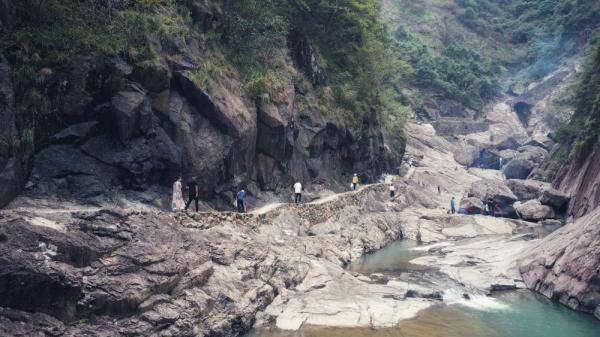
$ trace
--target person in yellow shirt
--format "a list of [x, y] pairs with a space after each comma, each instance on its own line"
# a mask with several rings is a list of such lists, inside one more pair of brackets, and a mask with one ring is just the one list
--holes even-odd
[[356, 173], [355, 173], [352, 178], [352, 182], [351, 184], [352, 190], [356, 190], [356, 187], [357, 189], [359, 183], [359, 179]]

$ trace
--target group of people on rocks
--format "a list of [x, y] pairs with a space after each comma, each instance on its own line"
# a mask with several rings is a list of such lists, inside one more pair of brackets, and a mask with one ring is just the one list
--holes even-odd
[[[481, 214], [495, 217], [496, 216], [501, 216], [502, 209], [499, 203], [495, 202], [492, 197], [486, 197], [484, 203], [483, 201], [484, 207]], [[456, 209], [456, 201], [454, 195], [450, 201], [450, 208], [448, 212], [450, 214], [476, 214], [480, 213], [473, 207], [467, 208], [462, 208]], [[439, 186], [438, 189], [439, 192]]]
[[[196, 213], [199, 211], [200, 189], [196, 176], [192, 176], [190, 181], [186, 184], [185, 189], [188, 193], [188, 198], [185, 202], [183, 196], [184, 187], [182, 178], [180, 177], [174, 182], [173, 187], [171, 208], [173, 212], [186, 211], [194, 201]], [[246, 194], [246, 190], [242, 189], [236, 193], [235, 200], [237, 212], [244, 213], [247, 211], [244, 201]], [[294, 203], [298, 204], [302, 202], [303, 184], [298, 181], [293, 184], [294, 196]], [[355, 191], [360, 182], [357, 174], [353, 174], [351, 181], [351, 189]], [[394, 196], [395, 190], [390, 192], [392, 197]]]

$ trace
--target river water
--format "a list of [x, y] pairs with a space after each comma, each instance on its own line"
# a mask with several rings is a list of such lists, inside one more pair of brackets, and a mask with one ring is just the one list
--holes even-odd
[[[332, 328], [304, 326], [298, 331], [285, 331], [274, 328], [254, 329], [247, 337], [600, 337], [600, 321], [591, 315], [579, 313], [557, 304], [538, 294], [525, 290], [497, 293], [492, 297], [473, 298], [460, 304], [438, 304], [420, 312], [416, 318], [401, 322], [398, 327], [375, 330], [367, 328]], [[410, 264], [410, 260], [427, 252], [412, 241], [398, 241], [375, 253], [366, 256], [349, 267], [351, 271], [367, 274], [380, 273], [386, 276], [424, 283], [435, 282], [437, 272]]]

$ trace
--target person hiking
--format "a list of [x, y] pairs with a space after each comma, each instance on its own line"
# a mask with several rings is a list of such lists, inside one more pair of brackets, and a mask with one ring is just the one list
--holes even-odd
[[244, 203], [244, 199], [246, 194], [244, 190], [244, 188], [237, 193], [236, 197], [237, 211], [240, 213], [245, 213], [246, 211], [246, 209]]
[[438, 195], [441, 195], [441, 186], [438, 185], [437, 188]]
[[356, 173], [355, 173], [352, 178], [351, 182], [351, 186], [352, 190], [356, 190], [356, 187], [357, 189], [359, 183], [359, 179]]
[[503, 217], [502, 208], [499, 203], [494, 203], [493, 210], [493, 216], [496, 217]]
[[390, 198], [394, 198], [396, 189], [395, 188], [395, 187], [392, 183], [389, 188]]
[[183, 211], [185, 204], [183, 197], [182, 188], [182, 178], [178, 177], [176, 181], [175, 181], [173, 185], [172, 198], [172, 202], [171, 207], [173, 212]]
[[186, 203], [185, 208], [186, 212], [187, 210], [190, 205], [192, 201], [195, 201], [195, 206], [196, 212], [198, 212], [199, 206], [199, 188], [198, 184], [196, 180], [196, 176], [193, 176], [190, 182], [189, 181], [187, 185], [188, 193], [188, 200]]
[[450, 203], [450, 212], [451, 214], [455, 214], [456, 212], [456, 206], [455, 197], [452, 197]]
[[301, 202], [302, 196], [302, 192], [303, 188], [301, 183], [298, 181], [293, 185], [294, 191], [295, 201], [293, 201], [297, 204]]

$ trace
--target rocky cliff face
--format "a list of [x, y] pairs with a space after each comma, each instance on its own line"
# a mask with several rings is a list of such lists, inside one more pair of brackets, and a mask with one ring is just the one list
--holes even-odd
[[559, 172], [554, 182], [555, 187], [563, 191], [571, 196], [571, 201], [569, 205], [569, 215], [576, 219], [597, 209], [600, 205], [600, 142], [596, 142], [591, 148], [590, 153], [579, 160], [573, 156], [569, 161]]
[[0, 59], [0, 159], [0, 205], [4, 205], [17, 195], [21, 189], [25, 176], [24, 170], [22, 166], [20, 150], [20, 140], [17, 135], [15, 120], [14, 101], [13, 90], [10, 79], [10, 66], [6, 60]]
[[600, 272], [600, 209], [597, 209], [560, 229], [553, 233], [533, 247], [526, 258], [519, 262], [522, 275], [527, 287], [563, 304], [575, 310], [593, 313], [600, 319], [600, 284], [598, 276]]
[[[326, 78], [308, 38], [299, 33], [292, 33], [288, 49], [279, 51], [285, 56], [287, 83], [276, 98], [255, 97], [249, 93], [235, 68], [213, 74], [208, 79], [201, 76], [201, 64], [211, 51], [200, 40], [193, 38], [147, 36], [154, 56], [141, 64], [120, 56], [107, 56], [101, 53], [81, 53], [69, 58], [59, 69], [45, 70], [46, 77], [38, 85], [55, 110], [36, 124], [33, 142], [36, 150], [28, 192], [33, 195], [57, 195], [64, 198], [99, 199], [119, 190], [144, 191], [170, 186], [176, 177], [197, 175], [202, 189], [202, 198], [210, 201], [214, 208], [228, 209], [235, 191], [245, 187], [252, 197], [262, 197], [264, 191], [279, 191], [289, 188], [296, 179], [307, 185], [326, 182], [333, 187], [353, 173], [359, 173], [364, 181], [377, 179], [384, 170], [398, 167], [403, 147], [386, 147], [377, 111], [354, 124], [322, 109], [317, 101], [316, 90]], [[3, 61], [0, 75], [2, 88], [0, 121], [3, 127], [0, 166], [6, 170], [2, 179], [11, 183], [1, 185], [0, 205], [5, 205], [28, 179], [29, 171], [14, 167], [10, 144], [27, 130], [14, 124], [15, 111], [11, 93], [11, 63]], [[196, 8], [198, 17], [220, 20], [218, 10], [209, 6]], [[293, 81], [302, 74], [311, 81]]]

